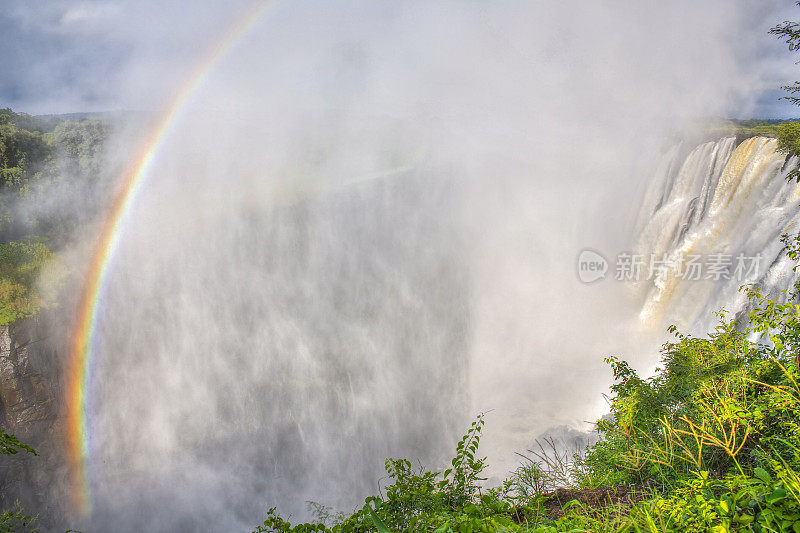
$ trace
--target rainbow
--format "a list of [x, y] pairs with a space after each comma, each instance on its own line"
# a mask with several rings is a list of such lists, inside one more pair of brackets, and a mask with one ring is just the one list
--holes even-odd
[[239, 20], [210, 51], [180, 90], [175, 94], [154, 126], [124, 174], [118, 191], [108, 209], [93, 247], [88, 266], [75, 324], [71, 337], [69, 365], [67, 379], [67, 452], [73, 477], [72, 493], [75, 510], [83, 517], [91, 513], [91, 495], [88, 472], [90, 449], [88, 418], [91, 366], [96, 340], [100, 306], [109, 276], [110, 265], [119, 245], [126, 222], [131, 218], [132, 208], [159, 153], [160, 149], [193, 95], [202, 85], [214, 68], [261, 19], [269, 8], [277, 4], [278, 0], [258, 3]]

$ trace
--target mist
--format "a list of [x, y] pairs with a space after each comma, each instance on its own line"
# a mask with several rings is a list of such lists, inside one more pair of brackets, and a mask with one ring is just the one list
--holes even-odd
[[[254, 527], [272, 505], [295, 518], [307, 518], [306, 500], [349, 511], [378, 488], [386, 457], [408, 457], [434, 468], [442, 465], [474, 415], [489, 412], [482, 447], [497, 479], [513, 467], [518, 452], [551, 427], [585, 429], [607, 410], [602, 397], [612, 379], [602, 357], [620, 354], [642, 369], [653, 367], [666, 324], [640, 321], [641, 302], [624, 283], [582, 284], [575, 261], [581, 249], [627, 252], [638, 243], [635, 224], [645, 190], [659, 159], [676, 136], [692, 134], [700, 118], [749, 114], [769, 76], [752, 59], [779, 5], [721, 1], [572, 3], [558, 2], [327, 2], [278, 2], [220, 61], [176, 118], [126, 224], [104, 296], [90, 386], [90, 484], [94, 510], [81, 527], [103, 530], [226, 530]], [[159, 110], [247, 4], [223, 9], [204, 3], [191, 13], [172, 4], [108, 2], [100, 11], [72, 12], [85, 34], [106, 34], [124, 61], [94, 104], [140, 110], [110, 143], [110, 176], [136, 154]], [[76, 237], [78, 246], [64, 258], [80, 273], [96, 235], [98, 222]], [[52, 209], [84, 209], [108, 201], [106, 189], [52, 203]], [[64, 325], [74, 309], [63, 305]]]

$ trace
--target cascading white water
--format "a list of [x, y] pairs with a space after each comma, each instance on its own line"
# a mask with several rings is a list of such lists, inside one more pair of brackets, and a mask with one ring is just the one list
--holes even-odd
[[[641, 207], [637, 231], [639, 239], [634, 249], [644, 257], [666, 258], [672, 264], [659, 271], [642, 289], [646, 293], [640, 318], [655, 325], [673, 322], [698, 333], [705, 333], [718, 320], [713, 313], [723, 307], [731, 315], [747, 307], [746, 297], [737, 290], [743, 284], [753, 284], [774, 296], [791, 287], [798, 278], [779, 241], [781, 234], [800, 232], [800, 185], [785, 182], [785, 174], [797, 165], [797, 159], [776, 151], [778, 141], [764, 137], [751, 137], [737, 144], [734, 136], [699, 145], [684, 156], [685, 146], [676, 146], [667, 153], [649, 186]], [[704, 274], [699, 266], [694, 276], [688, 275], [687, 264], [693, 255], [708, 269]], [[708, 270], [711, 261], [725, 266], [719, 276]]]

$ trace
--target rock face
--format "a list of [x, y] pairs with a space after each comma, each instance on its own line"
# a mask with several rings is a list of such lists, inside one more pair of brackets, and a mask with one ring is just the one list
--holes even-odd
[[59, 418], [61, 391], [59, 380], [61, 364], [57, 353], [45, 332], [46, 317], [38, 316], [0, 327], [0, 429], [13, 434], [21, 441], [37, 450], [38, 456], [23, 452], [10, 456], [0, 455], [0, 509], [10, 508], [18, 498], [29, 513], [38, 514], [46, 521], [48, 516], [58, 515], [59, 498], [53, 498], [59, 490], [52, 490], [63, 485], [58, 480], [64, 476], [59, 444], [62, 431]]
[[41, 354], [35, 350], [42, 341], [36, 339], [36, 318], [18, 322], [11, 325], [0, 327], [0, 426], [22, 438], [27, 434], [36, 434], [50, 431], [55, 420], [53, 409], [53, 391], [48, 389], [49, 372], [41, 364]]

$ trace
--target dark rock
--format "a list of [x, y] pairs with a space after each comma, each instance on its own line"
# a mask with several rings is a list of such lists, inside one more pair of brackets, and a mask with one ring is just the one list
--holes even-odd
[[[45, 316], [38, 316], [0, 327], [0, 429], [14, 435], [23, 443], [33, 447], [39, 455], [22, 452], [9, 456], [0, 455], [0, 510], [11, 508], [16, 500], [20, 500], [27, 513], [40, 515], [43, 519], [61, 514], [61, 480], [65, 477], [62, 449], [61, 389], [60, 380], [62, 366], [57, 351], [44, 333], [47, 329]], [[40, 519], [40, 525], [47, 527]]]

